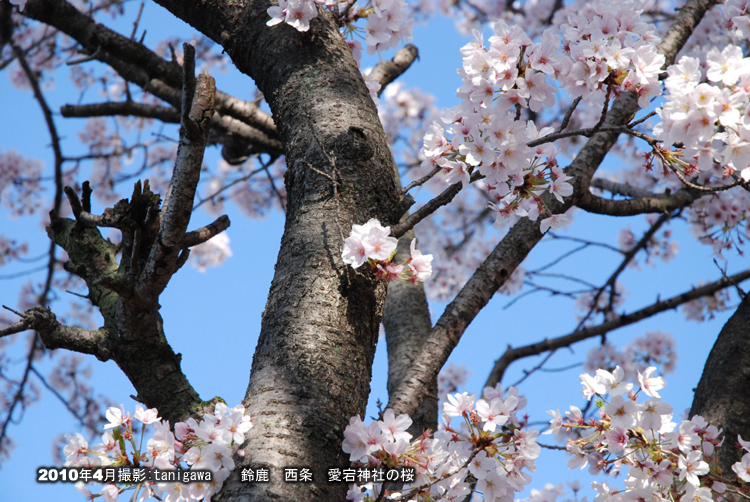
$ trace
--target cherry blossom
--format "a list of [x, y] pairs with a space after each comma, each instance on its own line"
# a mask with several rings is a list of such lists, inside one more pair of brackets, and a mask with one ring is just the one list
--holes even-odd
[[[214, 414], [204, 414], [200, 423], [193, 418], [175, 425], [174, 432], [167, 421], [159, 421], [157, 409], [145, 409], [138, 404], [132, 417], [121, 408], [110, 407], [106, 413], [110, 423], [105, 428], [104, 442], [90, 447], [81, 434], [67, 435], [68, 444], [64, 448], [66, 459], [65, 465], [73, 467], [90, 467], [99, 465], [156, 468], [164, 470], [175, 469], [208, 469], [213, 471], [213, 480], [209, 483], [184, 484], [179, 482], [157, 483], [150, 481], [139, 484], [145, 498], [154, 497], [164, 500], [201, 500], [218, 492], [235, 464], [232, 457], [245, 439], [244, 435], [253, 426], [250, 417], [245, 414], [244, 405], [229, 408], [222, 402], [215, 406]], [[133, 485], [128, 482], [104, 485], [100, 494], [93, 494], [84, 483], [76, 483], [76, 488], [89, 499], [100, 496], [107, 500], [117, 500], [118, 495]], [[132, 427], [132, 418], [142, 422], [141, 439], [136, 438], [139, 432]], [[154, 427], [155, 432], [142, 448], [148, 426]]]
[[267, 9], [267, 13], [272, 18], [266, 23], [269, 27], [284, 22], [301, 32], [307, 32], [310, 26], [309, 22], [317, 16], [317, 11], [316, 2], [309, 0], [280, 0], [278, 6], [272, 6]]
[[395, 280], [405, 280], [413, 283], [422, 282], [428, 279], [432, 273], [432, 255], [425, 255], [416, 249], [416, 239], [412, 240], [410, 247], [410, 258], [402, 264], [397, 265], [391, 262], [394, 256], [398, 242], [396, 238], [390, 236], [390, 227], [383, 227], [378, 220], [373, 218], [364, 225], [353, 225], [351, 235], [345, 239], [342, 254], [343, 261], [356, 269], [366, 262], [370, 262], [374, 269], [377, 277], [389, 282]]
[[651, 377], [656, 370], [656, 367], [649, 367], [642, 373], [638, 371], [638, 379], [642, 390], [648, 395], [652, 397], [659, 398], [661, 397], [657, 391], [663, 389], [666, 383], [663, 377]]
[[[561, 431], [581, 431], [580, 435], [570, 438], [565, 448], [571, 456], [568, 465], [570, 469], [590, 465], [611, 474], [624, 472], [624, 488], [618, 491], [606, 483], [593, 482], [591, 486], [598, 494], [595, 500], [660, 500], [672, 497], [705, 502], [720, 500], [727, 486], [720, 482], [713, 482], [712, 490], [706, 487], [706, 476], [715, 470], [715, 447], [721, 443], [720, 432], [698, 415], [681, 422], [676, 433], [677, 424], [672, 422], [672, 407], [655, 397], [644, 403], [637, 403], [639, 391], [626, 398], [619, 394], [607, 401], [604, 393], [596, 392], [602, 411], [599, 419], [584, 420], [579, 410], [573, 408], [564, 420], [559, 412], [549, 411], [553, 417], [547, 432], [561, 438], [567, 437]], [[598, 383], [611, 382], [614, 374], [599, 370], [595, 377], [585, 374], [580, 376], [586, 393]], [[750, 456], [746, 454], [743, 462], [734, 463], [733, 470], [741, 476]], [[645, 378], [639, 373], [641, 384], [651, 381], [652, 367]]]
[[[444, 407], [443, 422], [432, 436], [427, 432], [410, 443], [411, 437], [405, 430], [411, 422], [406, 415], [396, 417], [387, 409], [382, 419], [366, 426], [359, 417], [353, 417], [345, 431], [344, 451], [351, 454], [354, 466], [371, 466], [387, 465], [391, 467], [407, 466], [416, 467], [416, 481], [404, 485], [401, 493], [419, 501], [451, 500], [468, 495], [471, 491], [466, 478], [469, 472], [478, 480], [476, 487], [485, 500], [493, 500], [521, 490], [532, 480], [526, 471], [535, 471], [534, 459], [541, 453], [536, 441], [538, 431], [507, 427], [509, 415], [519, 404], [518, 398], [511, 394], [505, 401], [494, 396], [489, 403], [481, 398], [473, 407], [475, 395], [464, 394], [449, 395]], [[347, 498], [354, 501], [375, 500], [383, 489], [382, 483], [369, 483], [350, 486]], [[450, 417], [461, 417], [460, 426], [454, 427]], [[485, 398], [491, 398], [492, 390], [485, 394]], [[398, 430], [398, 434], [388, 434], [392, 430]]]

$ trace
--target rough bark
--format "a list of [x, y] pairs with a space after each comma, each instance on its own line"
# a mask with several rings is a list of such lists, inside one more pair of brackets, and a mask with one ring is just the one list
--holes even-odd
[[[98, 331], [107, 335], [97, 337], [98, 348], [90, 350], [101, 359], [111, 358], [117, 363], [136, 389], [138, 400], [150, 407], [158, 407], [162, 417], [171, 421], [183, 420], [202, 406], [202, 401], [180, 369], [180, 356], [174, 353], [165, 338], [158, 302], [138, 302], [119, 285], [127, 284], [126, 276], [129, 266], [118, 266], [115, 246], [103, 238], [97, 228], [67, 219], [54, 219], [48, 229], [50, 238], [67, 251], [71, 261], [66, 264], [66, 269], [85, 279], [89, 288], [88, 299], [101, 311], [105, 326]], [[65, 344], [58, 338], [43, 336], [43, 341], [49, 338], [56, 341], [49, 348], [61, 347], [71, 350], [80, 350], [82, 343], [79, 333], [76, 341], [69, 341]], [[117, 209], [130, 212], [127, 202]], [[144, 200], [139, 197], [134, 197], [136, 207]], [[146, 196], [151, 199], [153, 193]]]
[[[53, 211], [47, 232], [51, 240], [66, 250], [71, 260], [65, 264], [65, 269], [84, 279], [88, 288], [88, 298], [101, 312], [106, 325], [96, 332], [61, 326], [50, 312], [26, 312], [24, 321], [38, 323], [42, 341], [50, 348], [61, 348], [94, 354], [102, 360], [113, 359], [129, 379], [138, 393], [138, 400], [150, 407], [158, 408], [162, 417], [174, 423], [202, 411], [206, 406], [180, 369], [180, 355], [174, 353], [164, 334], [159, 298], [172, 275], [184, 264], [189, 252], [188, 247], [203, 242], [230, 225], [227, 217], [221, 217], [213, 224], [189, 233], [187, 231], [213, 112], [215, 89], [214, 80], [206, 73], [194, 77], [194, 49], [186, 44], [182, 95], [180, 139], [175, 167], [164, 205], [160, 208], [160, 196], [150, 191], [148, 181], [136, 183], [130, 200], [124, 199], [100, 215], [91, 215], [91, 188], [84, 182], [82, 201], [70, 187], [64, 188], [76, 220], [61, 218]], [[97, 227], [117, 228], [122, 234], [122, 242], [118, 247], [102, 237]]]
[[[369, 389], [372, 363], [385, 296], [385, 285], [377, 285], [371, 273], [350, 270], [341, 262], [342, 233], [348, 234], [351, 225], [375, 217], [385, 224], [395, 223], [404, 211], [392, 169], [393, 161], [374, 106], [350, 52], [331, 16], [322, 12], [306, 34], [287, 26], [266, 27], [268, 2], [193, 2], [161, 0], [160, 4], [214, 40], [222, 44], [238, 69], [252, 77], [270, 105], [277, 128], [285, 146], [288, 170], [285, 180], [288, 196], [285, 230], [263, 319], [245, 403], [255, 424], [244, 447], [245, 455], [223, 488], [221, 500], [344, 500], [347, 485], [327, 483], [327, 467], [346, 467], [349, 457], [341, 451], [343, 431], [350, 417], [364, 412]], [[283, 466], [311, 467], [314, 483], [283, 483]], [[240, 471], [247, 467], [271, 467], [271, 483], [240, 483]]]
[[730, 466], [742, 458], [741, 450], [736, 447], [738, 433], [746, 440], [750, 438], [750, 401], [747, 396], [750, 385], [750, 297], [746, 296], [732, 316], [722, 329], [709, 355], [695, 393], [690, 415], [700, 415], [711, 424], [723, 429], [724, 445], [718, 449], [718, 462], [724, 476], [735, 480], [735, 475]]

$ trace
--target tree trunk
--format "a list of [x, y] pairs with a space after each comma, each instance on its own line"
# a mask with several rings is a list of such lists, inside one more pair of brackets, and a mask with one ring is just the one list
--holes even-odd
[[[388, 288], [383, 320], [385, 328], [388, 354], [388, 380], [387, 387], [389, 395], [394, 394], [422, 345], [430, 334], [432, 328], [429, 310], [423, 284], [414, 284], [404, 281], [394, 281], [389, 284]], [[427, 396], [412, 415], [412, 425], [408, 431], [414, 437], [419, 436], [427, 429], [436, 430], [438, 414], [437, 379], [433, 378], [426, 386]], [[415, 235], [412, 229], [399, 239], [395, 263], [402, 263], [410, 257], [410, 244]]]
[[[353, 223], [362, 224], [374, 216], [386, 225], [396, 223], [405, 210], [393, 173], [393, 160], [374, 106], [354, 60], [331, 15], [323, 12], [312, 22], [310, 32], [300, 33], [287, 25], [266, 27], [268, 1], [240, 2], [158, 0], [160, 4], [223, 46], [239, 70], [251, 76], [269, 103], [285, 149], [288, 171], [285, 177], [288, 199], [285, 230], [263, 319], [245, 403], [255, 426], [249, 433], [244, 456], [224, 486], [220, 500], [344, 500], [347, 489], [346, 483], [327, 483], [327, 468], [346, 468], [349, 457], [340, 449], [344, 430], [351, 416], [364, 414], [386, 289], [365, 266], [355, 271], [341, 262], [342, 237], [348, 236]], [[270, 467], [270, 483], [242, 483], [239, 476], [245, 467]], [[311, 468], [314, 483], [284, 483], [284, 467]]]
[[750, 297], [746, 296], [735, 312], [722, 329], [709, 355], [695, 393], [690, 416], [700, 415], [713, 425], [723, 430], [724, 444], [718, 451], [719, 465], [724, 476], [735, 480], [731, 465], [741, 459], [741, 451], [736, 447], [738, 434], [743, 436], [744, 440], [750, 439], [750, 401], [747, 396], [750, 385]]

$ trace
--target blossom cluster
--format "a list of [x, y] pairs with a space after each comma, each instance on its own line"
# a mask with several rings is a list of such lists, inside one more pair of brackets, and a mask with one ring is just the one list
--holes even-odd
[[372, 55], [395, 47], [404, 40], [412, 41], [412, 25], [415, 20], [408, 18], [408, 6], [405, 0], [371, 0], [368, 4], [371, 8], [359, 9], [360, 15], [367, 18], [367, 23], [364, 29], [368, 54]]
[[[687, 500], [706, 502], [713, 500], [713, 493], [723, 494], [727, 487], [719, 481], [708, 484], [699, 478], [709, 474], [716, 448], [722, 444], [721, 432], [698, 415], [679, 424], [672, 422], [673, 407], [661, 401], [659, 391], [667, 384], [663, 378], [654, 376], [655, 366], [637, 374], [640, 389], [634, 393], [634, 384], [626, 381], [624, 370], [619, 366], [612, 372], [598, 369], [594, 377], [587, 373], [581, 374], [582, 392], [587, 399], [596, 398], [596, 404], [600, 409], [600, 419], [585, 419], [582, 411], [573, 405], [564, 417], [557, 411], [548, 411], [553, 417], [550, 428], [546, 433], [564, 436], [571, 430], [584, 431], [579, 439], [568, 441], [566, 448], [571, 457], [568, 463], [569, 469], [582, 468], [589, 464], [596, 470], [613, 474], [625, 471], [624, 490], [615, 490], [606, 483], [593, 482], [592, 486], [598, 494], [594, 501], [617, 502], [636, 499], [655, 500], [676, 500], [684, 494]], [[645, 399], [638, 403], [639, 396]], [[609, 401], [603, 397], [608, 394]]]
[[221, 232], [209, 240], [192, 248], [188, 261], [202, 273], [204, 273], [208, 267], [220, 266], [227, 258], [232, 256], [229, 237], [225, 232]]
[[41, 189], [40, 179], [43, 166], [42, 162], [36, 159], [25, 159], [15, 148], [4, 152], [0, 153], [0, 206], [10, 210], [12, 217], [17, 217], [32, 214], [41, 206], [41, 200], [39, 196]]
[[[640, 107], [647, 107], [651, 97], [662, 95], [658, 77], [665, 60], [664, 56], [657, 52], [657, 45], [660, 41], [654, 26], [641, 20], [640, 15], [643, 11], [638, 1], [627, 1], [602, 0], [593, 3], [589, 15], [570, 13], [566, 23], [561, 25], [564, 49], [567, 58], [558, 58], [559, 66], [554, 69], [561, 74], [558, 79], [571, 96], [593, 97], [603, 101], [607, 87], [611, 84], [621, 91], [634, 91], [638, 93]], [[555, 65], [549, 50], [535, 57], [547, 57], [551, 59], [548, 64]], [[554, 37], [548, 29], [542, 37]]]
[[[356, 502], [373, 500], [381, 496], [418, 501], [461, 500], [472, 493], [467, 475], [476, 479], [475, 491], [482, 493], [483, 499], [488, 502], [511, 499], [514, 493], [522, 491], [531, 480], [529, 473], [535, 470], [535, 460], [541, 451], [536, 441], [539, 431], [520, 428], [510, 421], [511, 414], [518, 410], [519, 398], [511, 394], [503, 400], [502, 391], [487, 387], [483, 398], [475, 401], [476, 395], [466, 393], [449, 395], [443, 406], [442, 422], [431, 438], [428, 430], [414, 441], [407, 431], [412, 421], [407, 415], [395, 416], [392, 410], [386, 410], [382, 419], [365, 425], [359, 417], [353, 417], [346, 429], [343, 449], [355, 465], [398, 467], [415, 467], [417, 475], [415, 482], [404, 485], [400, 493], [389, 493], [383, 485], [372, 483], [364, 485], [351, 484], [347, 498]], [[459, 424], [452, 423], [452, 419], [457, 417]]]
[[745, 452], [741, 460], [732, 465], [732, 469], [736, 474], [739, 479], [746, 483], [750, 483], [750, 441], [744, 441], [738, 434], [738, 441]]
[[448, 183], [462, 182], [465, 188], [475, 170], [485, 178], [486, 186], [499, 220], [516, 214], [536, 219], [540, 213], [541, 194], [547, 189], [559, 199], [572, 194], [572, 186], [566, 181], [570, 179], [555, 163], [556, 149], [552, 144], [543, 144], [535, 148], [528, 147], [527, 143], [552, 132], [551, 128], [538, 131], [534, 122], [518, 120], [516, 107], [530, 107], [537, 111], [541, 105], [554, 103], [553, 89], [545, 81], [544, 73], [538, 71], [523, 57], [532, 42], [518, 26], [510, 27], [501, 20], [493, 25], [495, 34], [488, 40], [490, 48], [485, 48], [482, 33], [474, 32], [475, 39], [461, 49], [463, 67], [458, 70], [464, 83], [456, 92], [462, 103], [450, 109], [441, 118], [446, 127], [435, 120], [424, 137], [424, 145], [421, 152], [424, 159], [423, 168], [440, 168], [442, 178]]
[[[699, 199], [690, 206], [688, 214], [688, 221], [691, 225], [691, 231], [699, 240], [703, 244], [710, 245], [717, 256], [723, 259], [722, 251], [729, 251], [743, 244], [745, 237], [750, 237], [750, 228], [747, 221], [750, 216], [750, 193], [739, 187], [731, 190], [721, 191]], [[713, 181], [710, 185], [736, 182], [731, 174], [727, 178]], [[703, 174], [699, 174], [698, 179], [705, 178]], [[724, 169], [719, 168], [723, 175]], [[745, 227], [742, 232], [742, 223]], [[731, 168], [726, 171], [731, 173]]]
[[[743, 56], [742, 48], [729, 44], [721, 51], [714, 47], [702, 58], [685, 56], [667, 70], [669, 77], [665, 80], [666, 102], [657, 112], [663, 120], [652, 129], [655, 135], [667, 145], [671, 145], [675, 150], [659, 149], [656, 152], [665, 167], [677, 173], [680, 177], [690, 179], [699, 184], [710, 187], [726, 186], [739, 181], [750, 182], [750, 58]], [[744, 235], [750, 235], [747, 220], [750, 210], [750, 198], [743, 190], [714, 193], [697, 201], [690, 209], [689, 220], [702, 242], [712, 245], [716, 254], [733, 246], [732, 234], [745, 224]]]
[[400, 152], [404, 163], [410, 166], [420, 164], [414, 145], [420, 145], [428, 126], [441, 115], [435, 104], [436, 97], [417, 88], [407, 88], [403, 82], [395, 81], [387, 86], [383, 92], [378, 110], [379, 117], [395, 156], [398, 151], [395, 147], [398, 140], [403, 142], [403, 151]]
[[[663, 121], [654, 127], [654, 133], [667, 144], [681, 143], [681, 159], [666, 158], [691, 176], [699, 170], [720, 179], [736, 171], [740, 172], [745, 181], [750, 180], [750, 109], [750, 58], [744, 58], [741, 47], [729, 45], [720, 52], [716, 47], [707, 53], [705, 71], [698, 57], [682, 57], [677, 64], [668, 68], [669, 77], [665, 81], [667, 103], [658, 111]], [[726, 173], [712, 173], [715, 162], [729, 169]]]
[[279, 0], [279, 6], [273, 5], [266, 10], [271, 19], [267, 23], [268, 26], [274, 26], [281, 23], [285, 23], [293, 27], [300, 32], [305, 32], [309, 30], [311, 20], [317, 17], [318, 13], [317, 9], [317, 5], [325, 5], [325, 0], [321, 1], [309, 0]]
[[[347, 26], [346, 30], [351, 33], [360, 30], [351, 23], [363, 18], [368, 20], [363, 30], [369, 54], [385, 51], [404, 40], [410, 41], [412, 37], [412, 25], [414, 21], [408, 14], [408, 6], [406, 0], [370, 0], [364, 7], [351, 5], [357, 0], [279, 0], [279, 5], [269, 7], [266, 12], [271, 18], [267, 23], [268, 27], [282, 23], [286, 23], [302, 33], [309, 30], [311, 20], [318, 16], [318, 5], [334, 10], [338, 9], [340, 4], [346, 6], [346, 11], [354, 14], [345, 19]], [[350, 46], [355, 54], [359, 49], [359, 43]]]
[[730, 25], [732, 34], [739, 40], [745, 40], [750, 39], [750, 3], [746, 0], [728, 0], [725, 5], [724, 10], [724, 18], [731, 23]]
[[389, 282], [395, 280], [405, 280], [413, 283], [424, 282], [432, 275], [432, 255], [423, 255], [416, 247], [416, 239], [412, 240], [410, 248], [410, 258], [402, 264], [396, 265], [391, 261], [395, 255], [398, 242], [395, 237], [390, 236], [390, 227], [383, 227], [378, 220], [373, 218], [364, 225], [353, 225], [351, 235], [345, 239], [342, 255], [344, 263], [349, 264], [355, 269], [368, 262], [375, 268], [377, 276]]
[[634, 338], [632, 342], [620, 350], [608, 341], [590, 350], [587, 355], [587, 359], [584, 363], [584, 370], [594, 372], [599, 368], [614, 368], [619, 366], [624, 370], [624, 379], [631, 380], [637, 378], [637, 372], [643, 372], [650, 366], [659, 366], [662, 375], [674, 372], [677, 358], [675, 340], [670, 334], [660, 331], [653, 331]]
[[[192, 418], [176, 424], [173, 432], [168, 421], [160, 421], [157, 409], [147, 409], [137, 404], [134, 415], [126, 414], [123, 408], [110, 407], [105, 414], [109, 423], [103, 427], [106, 431], [102, 437], [102, 443], [91, 446], [80, 433], [66, 436], [68, 443], [64, 448], [65, 466], [78, 467], [116, 467], [125, 466], [165, 470], [184, 469], [184, 463], [191, 469], [213, 471], [212, 481], [184, 484], [177, 482], [146, 482], [136, 485], [125, 483], [104, 485], [100, 495], [92, 495], [85, 483], [78, 482], [75, 487], [90, 500], [101, 495], [106, 502], [115, 502], [119, 495], [127, 490], [135, 490], [134, 501], [141, 493], [140, 501], [153, 496], [162, 500], [210, 500], [211, 496], [219, 491], [235, 465], [232, 456], [244, 441], [244, 435], [253, 425], [242, 404], [230, 409], [221, 401], [215, 405], [214, 414], [204, 414], [200, 423]], [[153, 425], [155, 432], [142, 448], [147, 425]], [[141, 422], [140, 432], [134, 427], [134, 421]], [[138, 431], [141, 436], [140, 441], [135, 441]]]
[[[555, 80], [569, 95], [604, 101], [611, 99], [613, 91], [636, 91], [642, 108], [649, 104], [650, 98], [661, 94], [658, 76], [665, 58], [657, 52], [656, 45], [659, 41], [652, 26], [641, 21], [638, 3], [598, 0], [584, 14], [569, 13], [567, 23], [562, 25], [563, 40], [550, 29], [535, 43], [517, 26], [510, 26], [501, 20], [493, 24], [494, 35], [488, 39], [489, 48], [485, 47], [482, 33], [474, 31], [474, 40], [461, 49], [464, 66], [458, 70], [463, 82], [456, 95], [464, 101], [443, 116], [447, 130], [436, 120], [424, 137], [423, 155], [425, 168], [441, 167], [445, 181], [452, 183], [460, 180], [466, 187], [474, 170], [486, 179], [488, 192], [499, 221], [512, 215], [527, 216], [533, 220], [548, 212], [541, 200], [542, 193], [548, 190], [560, 201], [573, 193], [569, 178], [556, 163], [557, 150], [550, 142], [537, 141], [553, 132], [552, 128], [538, 129], [534, 121], [520, 120], [521, 108], [529, 108], [533, 113], [554, 105], [556, 89], [547, 81]], [[562, 225], [567, 220], [562, 214], [543, 220], [542, 231]]]

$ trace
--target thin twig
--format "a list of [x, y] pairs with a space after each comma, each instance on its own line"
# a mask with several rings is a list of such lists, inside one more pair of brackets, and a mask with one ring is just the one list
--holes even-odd
[[23, 314], [5, 305], [2, 305], [3, 308], [19, 316], [19, 317], [23, 317]]
[[101, 48], [99, 45], [95, 51], [95, 52], [82, 58], [66, 62], [66, 65], [71, 66], [87, 62], [92, 61], [98, 58], [101, 52]]
[[566, 274], [558, 273], [548, 273], [535, 271], [531, 271], [526, 274], [529, 275], [533, 275], [537, 276], [555, 278], [567, 280], [572, 282], [576, 282], [583, 285], [593, 289], [597, 287], [589, 282]]
[[609, 308], [611, 306], [615, 296], [615, 283], [620, 274], [640, 250], [646, 248], [651, 239], [662, 225], [672, 218], [672, 214], [662, 214], [659, 218], [649, 229], [638, 242], [631, 249], [624, 253], [624, 258], [618, 267], [610, 276], [603, 286], [596, 293], [592, 301], [592, 306], [584, 317], [579, 323], [576, 330], [580, 330], [597, 308], [598, 301], [605, 289], [609, 286], [610, 290]]
[[0, 275], [0, 280], [5, 280], [14, 279], [25, 276], [47, 269], [48, 265], [45, 264], [35, 268], [24, 271], [13, 273], [2, 275]]
[[443, 169], [438, 166], [433, 169], [430, 173], [423, 177], [411, 183], [405, 187], [401, 191], [402, 195], [407, 193], [411, 189], [415, 187], [420, 186], [428, 181]]
[[558, 235], [552, 232], [547, 232], [544, 237], [550, 237], [557, 240], [568, 240], [574, 242], [584, 243], [592, 246], [596, 246], [605, 248], [615, 252], [619, 254], [624, 254], [620, 249], [615, 247], [608, 244], [598, 242], [570, 236], [564, 236]]
[[656, 111], [652, 111], [640, 119], [637, 120], [628, 124], [627, 125], [626, 127], [631, 129], [638, 125], [639, 125], [647, 120], [652, 117], [656, 115]]
[[545, 363], [549, 361], [551, 357], [555, 354], [556, 350], [557, 349], [553, 349], [547, 354], [539, 364], [530, 370], [523, 370], [524, 376], [511, 385], [511, 387], [517, 387], [530, 376], [534, 373], [542, 368]]
[[142, 2], [139, 9], [137, 16], [133, 24], [133, 29], [130, 38], [130, 40], [135, 40], [135, 38], [138, 27], [141, 17], [144, 8], [145, 2]]
[[601, 115], [596, 125], [594, 126], [593, 131], [595, 133], [600, 131], [603, 124], [606, 118], [609, 107], [609, 104], [613, 87], [612, 77], [610, 73], [606, 80], [607, 86], [607, 91]]
[[695, 299], [713, 294], [727, 287], [732, 286], [750, 278], [750, 270], [746, 270], [732, 276], [723, 278], [714, 282], [691, 290], [665, 300], [658, 300], [649, 306], [604, 322], [598, 325], [575, 330], [569, 334], [551, 339], [546, 339], [537, 343], [515, 348], [509, 347], [501, 358], [497, 360], [485, 386], [494, 387], [502, 378], [507, 368], [512, 362], [523, 358], [564, 347], [568, 347], [573, 344], [596, 336], [600, 336], [616, 329], [633, 324], [641, 320], [662, 312], [673, 309]]
[[567, 111], [562, 122], [558, 128], [553, 132], [556, 134], [563, 132], [567, 127], [570, 120], [575, 110], [582, 99], [579, 95], [573, 102]]
[[205, 198], [201, 200], [193, 206], [192, 210], [194, 211], [202, 205], [207, 202], [211, 200], [233, 186], [249, 179], [253, 176], [263, 171], [268, 167], [268, 163], [239, 178], [234, 180], [228, 184], [219, 189], [215, 192]]

